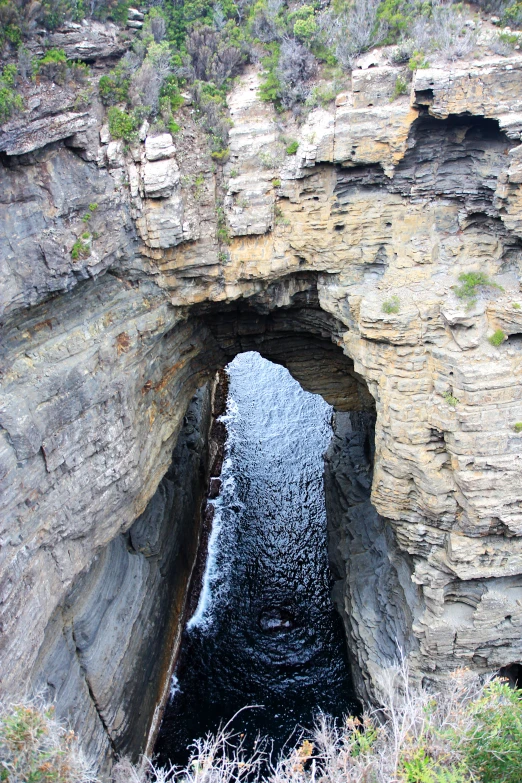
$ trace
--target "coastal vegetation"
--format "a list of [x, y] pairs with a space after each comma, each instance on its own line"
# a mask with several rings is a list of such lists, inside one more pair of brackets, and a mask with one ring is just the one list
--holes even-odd
[[[405, 664], [384, 672], [381, 708], [358, 718], [348, 717], [338, 723], [325, 715], [319, 714], [313, 731], [303, 734], [296, 744], [278, 759], [270, 760], [262, 740], [249, 752], [242, 738], [231, 733], [226, 726], [216, 735], [210, 735], [196, 742], [187, 768], [160, 768], [145, 757], [138, 766], [123, 757], [113, 769], [113, 783], [235, 783], [250, 780], [272, 783], [472, 783], [519, 783], [522, 746], [522, 700], [519, 692], [500, 679], [486, 681], [467, 670], [456, 671], [442, 684], [426, 688], [411, 682]], [[53, 707], [39, 702], [27, 702], [4, 707], [0, 716], [0, 781], [52, 783], [96, 783], [96, 778], [80, 751], [76, 735], [56, 718]]]

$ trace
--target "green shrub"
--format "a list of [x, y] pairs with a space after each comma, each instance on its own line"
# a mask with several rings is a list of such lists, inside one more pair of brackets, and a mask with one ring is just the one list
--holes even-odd
[[272, 186], [275, 188], [277, 188], [281, 186], [281, 180], [277, 178], [273, 179], [272, 180]]
[[259, 88], [259, 97], [262, 101], [269, 102], [273, 102], [278, 106], [281, 94], [282, 86], [277, 71], [277, 67], [279, 62], [280, 50], [279, 44], [271, 44], [269, 48], [271, 53], [261, 60], [263, 71], [262, 77]]
[[334, 84], [318, 85], [314, 86], [305, 102], [307, 106], [314, 107], [321, 106], [326, 107], [335, 99], [339, 91], [336, 87], [340, 86], [337, 79]]
[[505, 332], [501, 329], [497, 329], [488, 339], [491, 345], [498, 347], [503, 343], [506, 338]]
[[286, 154], [289, 155], [295, 155], [298, 149], [299, 145], [298, 141], [294, 140], [286, 147]]
[[520, 36], [515, 33], [502, 32], [498, 34], [498, 39], [503, 43], [513, 47], [518, 44], [520, 40]]
[[274, 213], [275, 221], [276, 225], [285, 226], [290, 225], [290, 220], [286, 217], [285, 217], [283, 212], [279, 204], [275, 204]]
[[92, 212], [96, 211], [98, 208], [98, 204], [93, 202], [89, 204], [89, 211]]
[[217, 235], [218, 241], [224, 244], [230, 244], [231, 238], [227, 227], [220, 227], [217, 231]]
[[521, 309], [521, 305], [518, 303], [514, 303], [513, 302], [512, 307], [517, 310]]
[[[14, 16], [12, 21], [0, 25], [0, 45], [7, 42], [16, 46], [19, 46], [22, 41], [22, 30], [19, 24], [15, 20]], [[3, 3], [0, 3], [0, 9], [5, 8], [7, 4]]]
[[211, 151], [211, 155], [212, 159], [222, 162], [225, 162], [228, 158], [230, 151], [228, 147], [224, 149]]
[[74, 260], [78, 260], [80, 258], [85, 258], [89, 257], [91, 252], [90, 245], [83, 242], [82, 239], [78, 239], [74, 244], [71, 250], [71, 256]]
[[232, 178], [237, 178], [239, 175], [239, 171], [236, 169], [232, 169], [229, 174], [229, 177]]
[[[217, 226], [217, 237], [219, 242], [225, 244], [230, 245], [231, 239], [224, 210], [222, 204], [218, 204], [216, 208]], [[196, 186], [200, 188], [204, 180], [203, 174], [197, 175], [202, 179]]]
[[318, 28], [317, 23], [313, 15], [308, 16], [308, 17], [296, 20], [293, 27], [294, 36], [298, 39], [305, 42], [311, 42], [318, 33]]
[[16, 91], [15, 86], [16, 66], [12, 65], [6, 65], [0, 75], [0, 124], [6, 122], [17, 112], [23, 108], [23, 99]]
[[503, 25], [511, 26], [517, 28], [522, 24], [522, 2], [515, 2], [510, 5], [503, 10], [501, 20]]
[[464, 763], [448, 764], [447, 758], [433, 758], [425, 744], [412, 748], [407, 747], [401, 754], [399, 768], [401, 775], [400, 779], [406, 783], [472, 783], [469, 773]]
[[408, 65], [409, 69], [413, 71], [420, 69], [425, 69], [429, 68], [429, 63], [422, 51], [416, 50], [410, 58]]
[[384, 301], [382, 305], [382, 311], [387, 314], [394, 314], [399, 312], [400, 306], [400, 301], [398, 296], [394, 295], [389, 299]]
[[488, 288], [495, 288], [503, 292], [504, 289], [493, 281], [483, 272], [470, 272], [460, 274], [458, 279], [462, 285], [454, 287], [454, 293], [458, 298], [467, 300], [468, 304], [466, 308], [470, 309], [475, 304], [479, 289]]
[[109, 109], [108, 114], [109, 131], [113, 139], [122, 139], [126, 141], [133, 141], [136, 137], [137, 127], [137, 123], [135, 115], [126, 112], [114, 106]]
[[100, 79], [98, 84], [100, 99], [105, 106], [108, 106], [119, 103], [126, 103], [129, 98], [129, 91], [131, 79], [129, 75], [120, 64], [107, 75], [103, 75]]
[[382, 0], [378, 10], [378, 19], [387, 27], [387, 34], [384, 43], [389, 44], [397, 42], [413, 22], [414, 16], [420, 9], [407, 0]]
[[3, 708], [0, 717], [0, 780], [15, 783], [94, 783], [97, 779], [77, 747], [77, 739], [73, 731], [67, 729], [60, 725], [56, 718], [53, 706], [31, 703], [13, 705], [8, 708]]
[[522, 703], [520, 691], [511, 689], [505, 682], [494, 680], [486, 686], [483, 696], [469, 708], [473, 719], [473, 726], [468, 732], [465, 748], [467, 763], [483, 783], [520, 783], [521, 777], [522, 737]]
[[68, 66], [67, 58], [63, 49], [50, 49], [41, 60], [38, 61], [37, 66], [38, 73], [51, 81], [61, 84], [65, 82], [67, 76]]
[[455, 397], [451, 392], [447, 391], [448, 392], [443, 393], [442, 398], [452, 407], [456, 407], [459, 403], [460, 402], [459, 398]]
[[514, 426], [514, 431], [518, 433], [522, 432], [522, 422], [516, 422]]
[[167, 76], [162, 85], [160, 93], [160, 98], [167, 98], [170, 104], [170, 108], [172, 112], [176, 112], [185, 103], [180, 91], [178, 79], [173, 73]]
[[40, 70], [41, 66], [56, 63], [67, 63], [67, 58], [63, 49], [55, 49], [53, 48], [48, 50], [43, 58], [39, 61], [38, 66]]
[[393, 93], [390, 100], [393, 101], [402, 95], [406, 94], [408, 90], [408, 84], [406, 80], [402, 77], [398, 76], [396, 80]]

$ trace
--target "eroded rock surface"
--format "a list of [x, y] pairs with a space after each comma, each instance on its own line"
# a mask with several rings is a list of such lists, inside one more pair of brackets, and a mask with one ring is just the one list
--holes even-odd
[[[411, 96], [388, 101], [393, 72], [372, 83], [358, 76], [358, 91], [339, 96], [333, 108], [313, 110], [302, 127], [285, 123], [256, 98], [256, 74], [249, 70], [229, 98], [234, 121], [229, 162], [218, 171], [188, 107], [183, 110], [183, 129], [174, 140], [148, 133], [128, 150], [110, 138], [99, 113], [95, 136], [70, 125], [66, 139], [33, 135], [38, 147], [18, 158], [5, 142], [1, 168], [3, 306], [6, 317], [2, 341], [0, 590], [1, 600], [0, 684], [3, 694], [15, 694], [28, 677], [49, 677], [55, 656], [45, 659], [41, 641], [61, 616], [74, 625], [71, 597], [112, 559], [142, 556], [120, 551], [122, 536], [145, 511], [169, 465], [185, 411], [195, 391], [238, 351], [255, 349], [288, 367], [305, 387], [322, 394], [344, 414], [331, 456], [332, 538], [332, 555], [340, 581], [335, 592], [345, 618], [361, 692], [378, 697], [380, 676], [396, 652], [396, 640], [405, 648], [417, 677], [438, 677], [463, 664], [487, 671], [522, 659], [522, 435], [514, 426], [522, 420], [522, 277], [520, 57], [414, 73]], [[118, 716], [119, 693], [98, 682], [108, 734], [127, 731], [129, 706]], [[486, 273], [495, 285], [477, 290], [472, 303], [455, 295], [460, 273]], [[370, 415], [375, 410], [375, 466], [356, 456], [368, 424], [351, 414]], [[92, 245], [84, 257], [72, 258], [71, 251], [91, 202]], [[281, 136], [299, 141], [298, 153], [287, 156]], [[110, 755], [109, 739], [93, 745], [100, 759]], [[496, 347], [486, 339], [500, 328], [507, 338]], [[86, 695], [81, 708], [98, 720]]]

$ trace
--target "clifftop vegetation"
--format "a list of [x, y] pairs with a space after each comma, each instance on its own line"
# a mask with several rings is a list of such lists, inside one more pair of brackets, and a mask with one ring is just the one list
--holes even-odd
[[[197, 741], [187, 769], [161, 769], [145, 758], [140, 768], [123, 758], [113, 770], [113, 783], [232, 783], [262, 780], [266, 783], [519, 783], [522, 746], [522, 704], [520, 693], [497, 679], [483, 686], [478, 677], [465, 670], [453, 674], [440, 692], [431, 692], [411, 684], [405, 667], [388, 670], [382, 708], [379, 715], [345, 719], [342, 726], [336, 725], [326, 716], [319, 716], [315, 730], [309, 739], [304, 737], [272, 766], [261, 749], [251, 755], [245, 751], [241, 739], [224, 731]], [[56, 720], [52, 706], [35, 703], [23, 703], [4, 708], [0, 714], [0, 780], [9, 783], [35, 782], [76, 783], [97, 783], [97, 779], [79, 750], [77, 737]]]
[[[24, 105], [19, 95], [22, 83], [35, 75], [59, 82], [69, 76], [81, 75], [59, 50], [53, 50], [37, 63], [26, 48], [33, 32], [43, 29], [52, 32], [68, 21], [77, 22], [88, 19], [134, 24], [134, 39], [128, 53], [98, 81], [101, 100], [107, 107], [118, 105], [116, 137], [130, 141], [146, 117], [160, 130], [179, 130], [175, 115], [184, 100], [180, 93], [189, 91], [204, 128], [208, 131], [215, 159], [226, 156], [228, 125], [224, 96], [246, 62], [260, 62], [264, 72], [259, 97], [273, 102], [278, 110], [302, 114], [304, 106], [312, 107], [332, 101], [358, 56], [375, 46], [387, 45], [389, 62], [414, 69], [427, 67], [432, 56], [451, 60], [474, 56], [481, 22], [471, 7], [441, 0], [303, 0], [294, 3], [280, 0], [151, 0], [137, 4], [138, 15], [129, 0], [44, 0], [27, 3], [23, 0], [0, 0], [0, 52], [8, 65], [0, 74], [0, 122], [5, 122]], [[483, 12], [497, 13], [496, 22], [515, 26], [522, 21], [522, 3], [510, 0], [481, 0]], [[518, 33], [504, 31], [491, 40], [490, 49], [499, 54], [509, 54], [519, 45]], [[407, 91], [407, 81], [401, 76], [397, 97]]]

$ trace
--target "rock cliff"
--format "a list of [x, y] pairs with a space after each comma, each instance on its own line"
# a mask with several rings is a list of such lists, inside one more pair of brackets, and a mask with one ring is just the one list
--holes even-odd
[[[389, 102], [395, 78], [389, 66], [353, 71], [353, 90], [338, 96], [333, 108], [312, 110], [303, 125], [284, 120], [257, 98], [258, 72], [247, 70], [230, 95], [230, 158], [217, 167], [189, 106], [182, 108], [182, 131], [174, 138], [142, 129], [140, 142], [127, 147], [110, 139], [101, 108], [94, 100], [88, 112], [76, 111], [65, 89], [37, 97], [25, 118], [0, 129], [0, 242], [3, 327], [0, 414], [0, 630], [0, 689], [6, 696], [45, 682], [59, 694], [59, 709], [89, 724], [88, 749], [106, 766], [112, 753], [141, 748], [153, 716], [142, 683], [129, 686], [142, 664], [158, 695], [166, 663], [142, 663], [145, 650], [170, 622], [165, 612], [148, 626], [154, 595], [188, 580], [193, 544], [180, 544], [182, 520], [193, 519], [197, 488], [183, 493], [196, 462], [180, 457], [188, 441], [184, 417], [193, 395], [238, 351], [254, 349], [287, 367], [306, 388], [321, 394], [340, 412], [327, 466], [332, 557], [339, 580], [335, 595], [344, 617], [361, 693], [378, 699], [380, 674], [402, 644], [418, 677], [436, 678], [461, 665], [489, 671], [522, 659], [522, 432], [522, 385], [521, 56], [414, 72], [410, 95]], [[465, 299], [456, 296], [459, 274], [481, 271], [490, 282]], [[84, 253], [71, 254], [88, 211], [91, 235]], [[187, 562], [173, 566], [176, 578], [164, 574], [171, 547], [181, 546]], [[295, 156], [284, 154], [288, 136], [300, 142]], [[115, 49], [109, 32], [92, 44]], [[181, 467], [172, 479], [172, 453]]]

